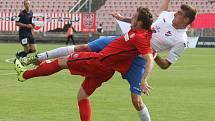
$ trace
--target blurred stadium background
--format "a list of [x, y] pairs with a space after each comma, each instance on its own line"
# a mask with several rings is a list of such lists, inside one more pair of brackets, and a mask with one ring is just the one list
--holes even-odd
[[[153, 121], [214, 121], [215, 117], [215, 86], [214, 66], [215, 54], [213, 47], [215, 47], [215, 4], [214, 0], [171, 0], [170, 10], [177, 10], [181, 4], [190, 4], [198, 9], [198, 15], [196, 20], [192, 25], [188, 32], [189, 38], [189, 46], [193, 49], [188, 49], [180, 60], [168, 70], [163, 71], [156, 66], [151, 76], [150, 83], [154, 89], [149, 97], [143, 96], [145, 102], [148, 106]], [[17, 50], [23, 50], [18, 41], [18, 27], [15, 26], [15, 19], [19, 12], [24, 8], [23, 4], [23, 0], [0, 0], [0, 87], [0, 121], [79, 121], [79, 116], [76, 98], [76, 94], [83, 78], [78, 76], [72, 76], [64, 71], [52, 76], [43, 78], [35, 78], [23, 83], [16, 81], [16, 74], [13, 68], [12, 61]], [[120, 35], [121, 31], [112, 16], [108, 15], [112, 12], [118, 11], [125, 16], [131, 16], [138, 6], [144, 6], [150, 8], [154, 14], [160, 4], [160, 0], [31, 0], [32, 8], [35, 16], [34, 21], [43, 26], [38, 26], [38, 30], [35, 33], [35, 37], [38, 43], [38, 49], [40, 52], [58, 47], [64, 46], [68, 24], [72, 24], [77, 31], [74, 36], [77, 43], [87, 43], [88, 41], [99, 37], [99, 34], [95, 31], [99, 24], [103, 25], [104, 32], [101, 36], [111, 36]], [[93, 110], [92, 115], [92, 121], [139, 121], [138, 116], [131, 103], [130, 97], [129, 86], [126, 81], [122, 80], [120, 74], [116, 73], [114, 77], [97, 92], [91, 98], [92, 106]]]

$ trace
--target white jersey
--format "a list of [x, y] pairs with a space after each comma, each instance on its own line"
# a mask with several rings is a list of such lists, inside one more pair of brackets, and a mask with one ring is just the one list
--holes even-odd
[[175, 63], [178, 58], [179, 58], [186, 48], [187, 44], [187, 35], [186, 33], [187, 29], [176, 29], [172, 26], [172, 22], [174, 17], [174, 13], [176, 12], [171, 12], [163, 11], [158, 18], [152, 25], [152, 29], [153, 33], [152, 35], [151, 46], [154, 50], [158, 52], [169, 51], [167, 59], [170, 63]]
[[[181, 55], [183, 53], [187, 46], [187, 35], [186, 33], [187, 29], [176, 29], [172, 26], [172, 22], [174, 18], [174, 13], [176, 12], [171, 12], [163, 11], [159, 16], [157, 20], [152, 24], [152, 28], [153, 34], [152, 33], [151, 47], [154, 48], [152, 49], [158, 52], [169, 51], [167, 59], [170, 63], [175, 63], [177, 60]], [[128, 32], [130, 29], [130, 25], [132, 24], [125, 24], [124, 22], [118, 21], [117, 21], [121, 29], [124, 34]]]

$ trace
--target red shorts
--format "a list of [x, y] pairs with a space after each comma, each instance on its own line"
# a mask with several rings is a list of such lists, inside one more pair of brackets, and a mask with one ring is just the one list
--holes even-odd
[[85, 79], [83, 83], [82, 82], [82, 86], [88, 96], [90, 96], [96, 89], [96, 88], [100, 87], [102, 83], [108, 81], [113, 75], [115, 71], [111, 68], [106, 66], [100, 62], [99, 58], [100, 56], [98, 53], [94, 52], [74, 52], [76, 53], [72, 53], [68, 59], [67, 64], [69, 68], [71, 74], [76, 75], [80, 75], [85, 77]]

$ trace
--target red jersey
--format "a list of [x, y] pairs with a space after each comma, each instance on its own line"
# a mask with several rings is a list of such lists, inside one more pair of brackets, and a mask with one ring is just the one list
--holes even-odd
[[104, 65], [112, 68], [115, 70], [120, 72], [121, 73], [126, 73], [128, 70], [133, 60], [136, 56], [140, 54], [144, 55], [147, 54], [152, 53], [152, 49], [150, 47], [150, 41], [152, 34], [151, 32], [143, 30], [130, 30], [128, 33], [118, 38], [113, 41], [101, 51], [99, 53], [101, 56], [100, 60]]

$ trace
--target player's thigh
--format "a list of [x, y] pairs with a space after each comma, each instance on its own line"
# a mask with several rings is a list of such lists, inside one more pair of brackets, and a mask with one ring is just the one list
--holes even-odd
[[129, 82], [130, 86], [130, 91], [133, 93], [140, 95], [142, 94], [141, 90], [139, 85], [140, 85], [142, 77], [144, 73], [145, 67], [145, 62], [143, 58], [141, 57], [136, 57], [132, 64], [127, 73], [122, 75], [124, 79], [125, 79]]
[[31, 52], [35, 52], [36, 51], [36, 47], [35, 40], [33, 37], [34, 36], [20, 36], [19, 39], [21, 44], [26, 52], [29, 52], [29, 49]]
[[97, 77], [86, 77], [84, 81], [81, 86], [82, 86], [84, 90], [87, 95], [88, 96], [89, 96], [98, 88], [105, 82], [107, 81], [113, 76], [114, 72], [115, 71], [110, 71], [108, 72], [108, 71], [103, 73], [106, 73], [102, 75], [98, 75]]
[[29, 35], [28, 38], [28, 43], [34, 45], [32, 44], [36, 44], [36, 41], [32, 35]]
[[20, 43], [24, 48], [24, 46], [29, 44], [29, 38], [26, 36], [21, 36], [20, 34], [19, 39]]
[[70, 56], [65, 56], [63, 57], [59, 57], [58, 59], [58, 63], [60, 67], [64, 69], [68, 69], [68, 67], [67, 63], [68, 59]]

